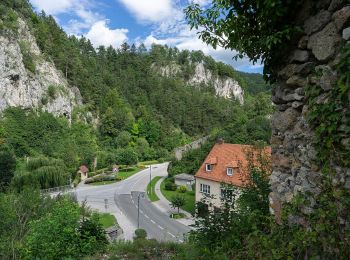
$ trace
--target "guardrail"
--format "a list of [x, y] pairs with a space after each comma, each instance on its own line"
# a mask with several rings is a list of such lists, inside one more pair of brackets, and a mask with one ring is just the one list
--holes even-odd
[[41, 190], [41, 193], [46, 193], [44, 194], [51, 193], [58, 193], [68, 191], [73, 189], [74, 188], [70, 185], [64, 185], [66, 186], [61, 186], [52, 188], [44, 189]]

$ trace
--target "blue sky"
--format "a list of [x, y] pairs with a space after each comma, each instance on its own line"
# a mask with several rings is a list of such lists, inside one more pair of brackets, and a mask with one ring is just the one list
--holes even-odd
[[[176, 46], [180, 49], [198, 50], [202, 50], [205, 54], [210, 55], [215, 59], [230, 64], [237, 70], [249, 72], [262, 72], [262, 65], [258, 64], [253, 65], [246, 59], [236, 61], [231, 59], [236, 52], [219, 48], [215, 50], [198, 39], [195, 31], [191, 31], [184, 19], [183, 8], [189, 4], [192, 0], [88, 0], [29, 0], [37, 12], [43, 10], [48, 14], [53, 15], [57, 21], [68, 34], [83, 35], [91, 40], [96, 48], [100, 45], [113, 46], [117, 48], [125, 41], [138, 44], [142, 42], [148, 47], [153, 43], [164, 44], [171, 46]], [[209, 4], [210, 0], [195, 0], [193, 1], [205, 7]]]

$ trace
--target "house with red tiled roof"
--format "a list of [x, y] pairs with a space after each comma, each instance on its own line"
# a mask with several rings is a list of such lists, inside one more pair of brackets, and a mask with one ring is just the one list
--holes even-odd
[[[224, 143], [223, 140], [219, 140], [212, 148], [211, 150], [195, 175], [196, 185], [196, 202], [200, 202], [203, 198], [207, 200], [211, 196], [210, 202], [216, 207], [220, 207], [224, 198], [228, 196], [232, 196], [232, 186], [240, 188], [244, 188], [248, 182], [247, 174], [247, 170], [249, 162], [247, 155], [249, 152], [254, 150], [253, 146], [249, 145], [234, 144]], [[271, 155], [271, 148], [266, 146], [263, 150], [267, 155]], [[235, 189], [237, 197], [239, 195], [239, 189]]]

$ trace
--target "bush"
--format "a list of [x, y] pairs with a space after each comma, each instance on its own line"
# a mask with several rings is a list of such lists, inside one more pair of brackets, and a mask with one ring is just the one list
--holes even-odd
[[56, 86], [52, 85], [50, 85], [47, 90], [47, 93], [50, 99], [52, 100], [56, 98], [57, 90]]
[[178, 192], [182, 193], [186, 193], [187, 189], [187, 187], [183, 185], [182, 185], [178, 187]]
[[30, 52], [28, 44], [25, 42], [21, 42], [19, 43], [21, 52], [24, 65], [26, 69], [33, 73], [35, 73], [36, 69], [36, 66], [33, 60], [32, 54]]
[[177, 185], [171, 182], [168, 182], [168, 180], [165, 184], [165, 190], [174, 191], [177, 189]]
[[146, 239], [147, 237], [147, 232], [143, 229], [136, 229], [135, 231], [135, 235], [134, 239]]
[[95, 176], [91, 178], [86, 179], [85, 182], [86, 184], [98, 182], [107, 181], [111, 181], [118, 180], [114, 174], [110, 175], [111, 174], [107, 175], [105, 174], [101, 174], [96, 176]]

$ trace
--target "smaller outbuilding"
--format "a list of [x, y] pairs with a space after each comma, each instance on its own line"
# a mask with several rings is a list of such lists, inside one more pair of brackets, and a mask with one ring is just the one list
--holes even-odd
[[118, 173], [119, 171], [119, 166], [115, 164], [112, 166], [112, 172], [114, 173]]
[[175, 175], [174, 178], [175, 184], [179, 186], [186, 186], [188, 190], [192, 191], [192, 186], [195, 182], [195, 180], [194, 176], [189, 174], [183, 173], [181, 174]]
[[87, 166], [83, 165], [82, 164], [79, 168], [78, 174], [80, 174], [81, 180], [82, 181], [86, 180], [88, 178], [88, 174], [89, 168], [88, 170]]

